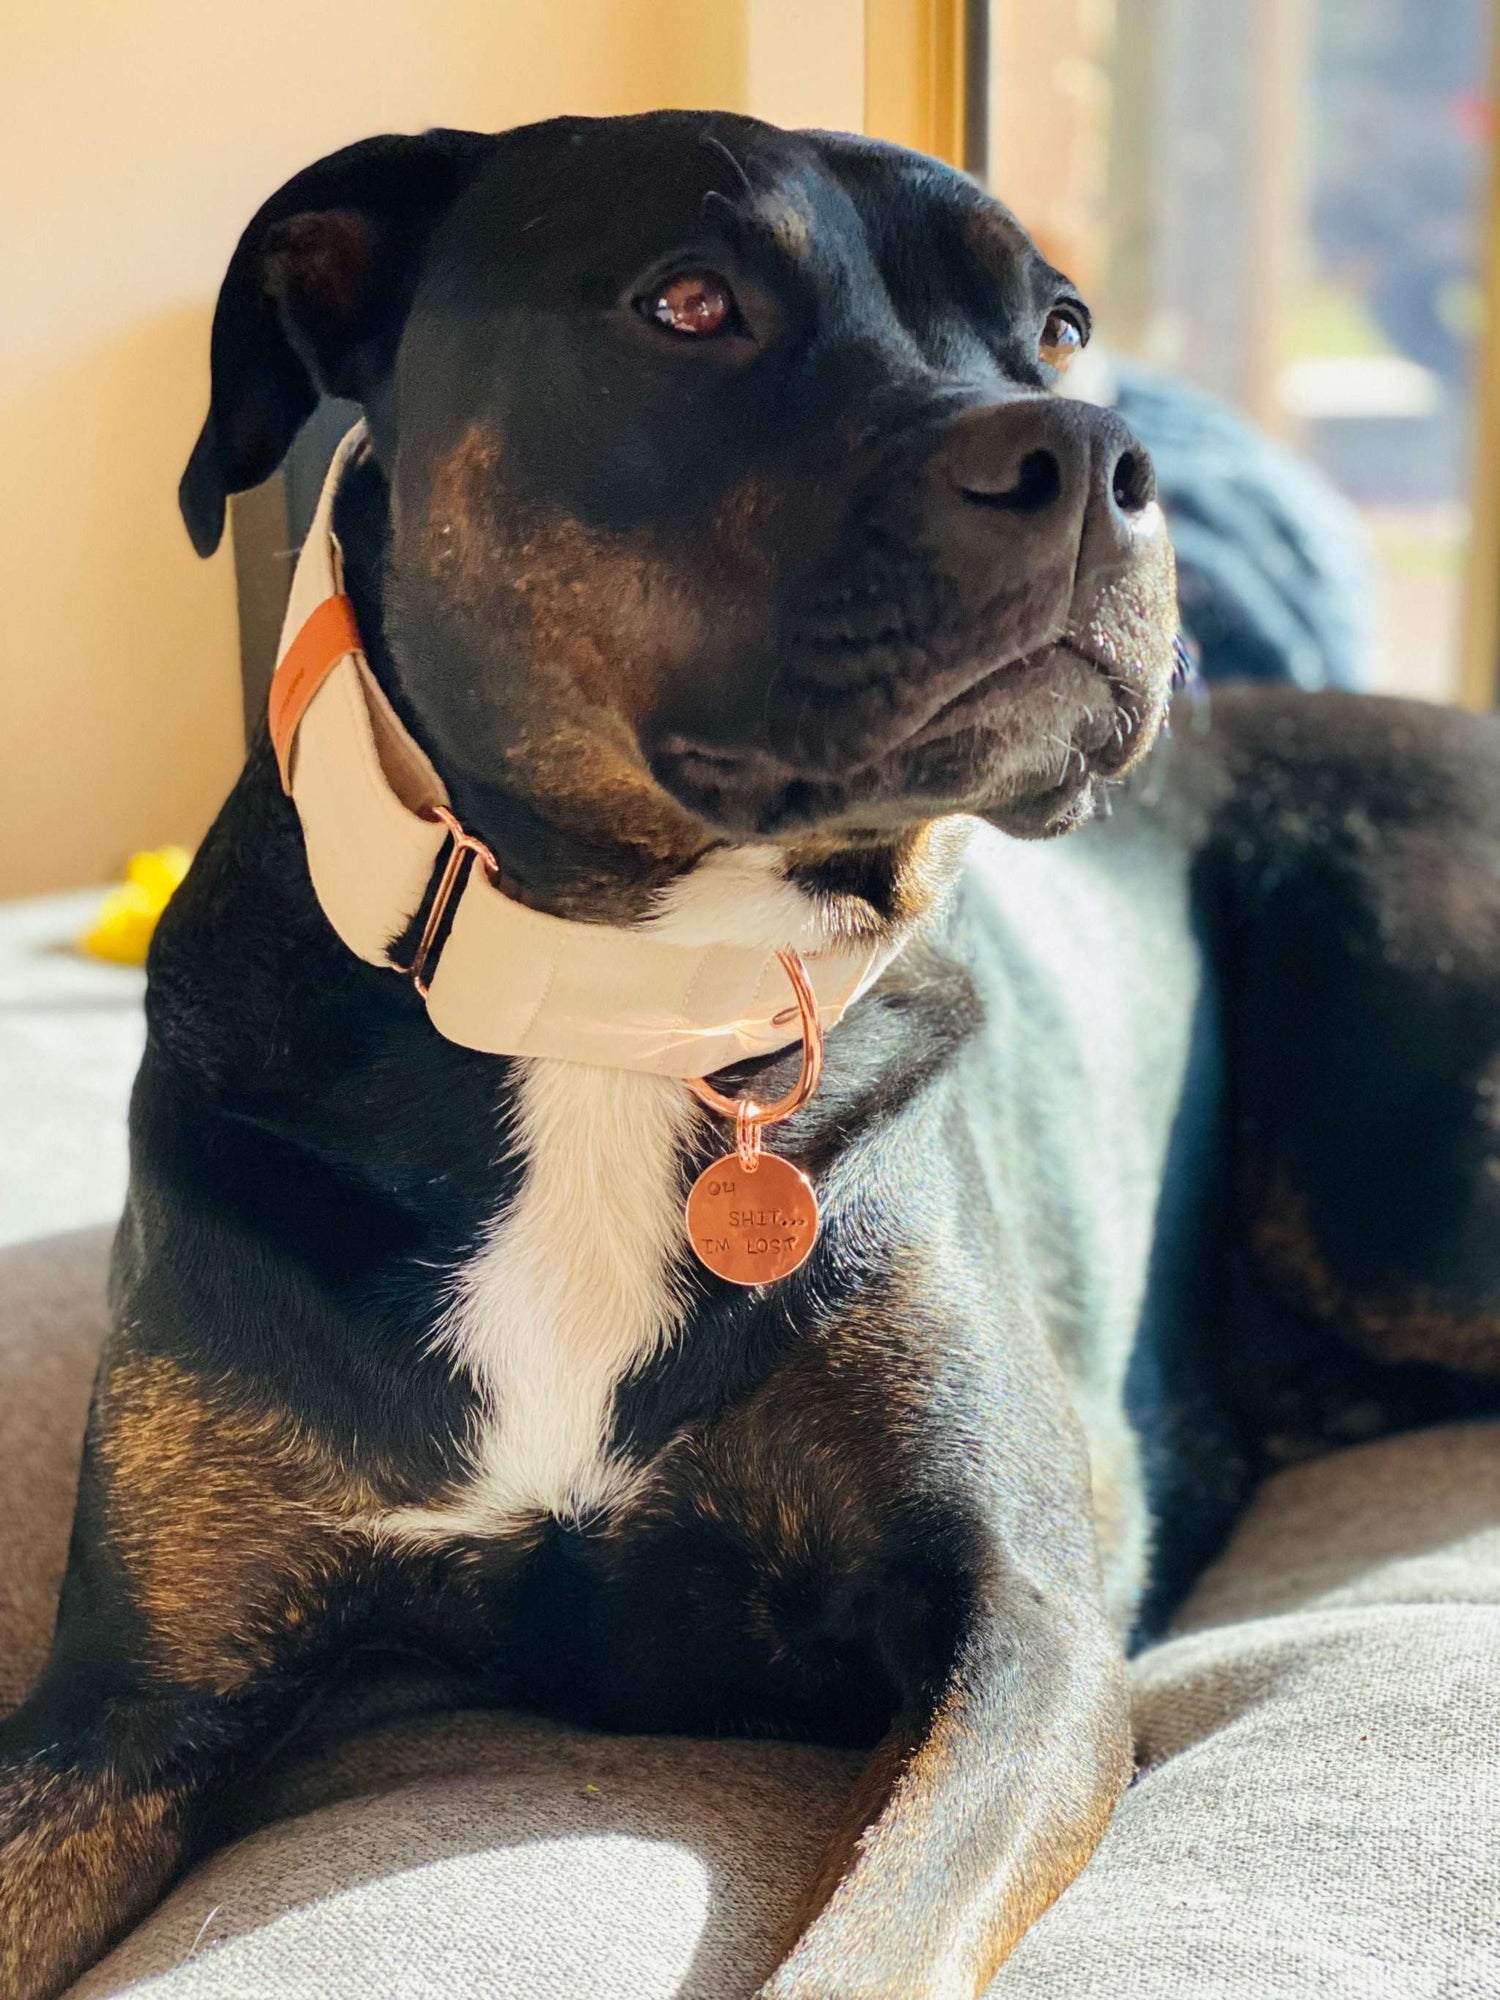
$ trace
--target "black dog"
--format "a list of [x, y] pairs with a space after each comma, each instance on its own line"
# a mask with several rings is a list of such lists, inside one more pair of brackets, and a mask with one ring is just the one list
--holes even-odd
[[[774, 1138], [818, 1187], [824, 1231], [807, 1264], [777, 1285], [741, 1290], [697, 1266], [680, 1233], [681, 1198], [727, 1134], [674, 1077], [476, 1053], [438, 1034], [411, 982], [346, 950], [324, 915], [268, 739], [260, 741], [155, 941], [127, 1208], [53, 1660], [32, 1698], [0, 1727], [0, 1983], [8, 2000], [53, 1993], [147, 1907], [211, 1830], [212, 1793], [352, 1647], [415, 1643], [519, 1702], [616, 1729], [769, 1731], [880, 1746], [767, 1995], [968, 1997], [1091, 1854], [1130, 1770], [1124, 1646], [1211, 1550], [1266, 1454], [1469, 1406], [1500, 1369], [1500, 750], [1493, 726], [1435, 710], [1341, 699], [1228, 698], [1184, 718], [1102, 825], [1053, 847], [983, 833], [965, 861], [960, 814], [1030, 837], [1082, 826], [1160, 730], [1173, 669], [1171, 563], [1146, 455], [1117, 419], [1048, 393], [1089, 319], [1006, 211], [953, 172], [886, 146], [719, 116], [670, 115], [370, 141], [302, 173], [256, 217], [231, 262], [213, 331], [213, 407], [182, 487], [199, 550], [218, 542], [226, 498], [274, 471], [321, 392], [358, 400], [373, 442], [339, 486], [335, 524], [372, 673], [514, 900], [567, 919], [764, 950], [850, 937], [904, 946], [830, 1039], [823, 1087]], [[767, 1102], [797, 1076], [795, 1045], [715, 1079]]]

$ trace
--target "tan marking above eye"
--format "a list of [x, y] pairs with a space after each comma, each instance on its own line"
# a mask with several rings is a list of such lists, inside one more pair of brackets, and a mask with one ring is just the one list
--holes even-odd
[[734, 302], [727, 285], [710, 273], [690, 273], [675, 277], [641, 302], [646, 316], [673, 333], [698, 338], [714, 336], [728, 329], [734, 321]]
[[1086, 336], [1077, 320], [1070, 314], [1061, 310], [1053, 310], [1047, 317], [1039, 346], [1040, 357], [1044, 363], [1060, 372], [1064, 372], [1086, 344]]

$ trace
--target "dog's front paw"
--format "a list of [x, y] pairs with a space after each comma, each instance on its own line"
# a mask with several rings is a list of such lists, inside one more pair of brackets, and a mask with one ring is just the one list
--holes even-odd
[[180, 1850], [177, 1801], [156, 1792], [127, 1793], [109, 1773], [51, 1768], [38, 1757], [7, 1764], [0, 1757], [0, 1995], [5, 2000], [51, 2000], [96, 1959], [121, 1927], [156, 1899], [176, 1865]]

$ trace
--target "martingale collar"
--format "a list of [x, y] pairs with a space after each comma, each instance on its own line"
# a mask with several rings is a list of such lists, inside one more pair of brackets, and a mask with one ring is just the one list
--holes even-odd
[[[798, 1036], [785, 971], [773, 950], [728, 944], [682, 945], [637, 928], [577, 922], [534, 911], [500, 892], [488, 849], [459, 825], [440, 776], [395, 713], [366, 662], [332, 527], [333, 503], [344, 469], [367, 444], [363, 423], [345, 437], [336, 453], [295, 572], [269, 702], [269, 725], [283, 784], [300, 817], [313, 887], [328, 921], [347, 947], [366, 962], [410, 975], [436, 1029], [452, 1042], [491, 1054], [540, 1057], [689, 1079], [784, 1047]], [[899, 946], [891, 943], [805, 953], [805, 968], [822, 1028], [830, 1028], [875, 979]], [[423, 931], [413, 960], [398, 966], [390, 950], [421, 915]]]

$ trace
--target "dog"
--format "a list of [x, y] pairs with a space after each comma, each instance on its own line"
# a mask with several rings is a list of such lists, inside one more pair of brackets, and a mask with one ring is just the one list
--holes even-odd
[[1174, 675], [1173, 562], [1146, 452], [1115, 415], [1054, 393], [1090, 317], [1006, 209], [957, 172], [889, 145], [718, 114], [664, 114], [369, 140], [299, 173], [256, 215], [229, 263], [213, 326], [211, 408], [180, 493], [200, 553], [219, 542], [227, 498], [272, 475], [321, 396], [361, 406], [303, 560], [272, 716], [153, 942], [128, 1195], [51, 1664], [0, 1733], [0, 1985], [9, 2000], [55, 1994], [146, 1909], [213, 1832], [214, 1799], [345, 1658], [364, 1647], [415, 1646], [510, 1702], [610, 1729], [766, 1732], [871, 1748], [871, 1761], [776, 1967], [746, 1968], [768, 2000], [967, 2000], [1090, 1857], [1132, 1772], [1124, 1660], [1215, 1548], [1268, 1462], [1488, 1402], [1500, 1369], [1500, 751], [1494, 723], [1417, 705], [1224, 689], [1164, 727]]

